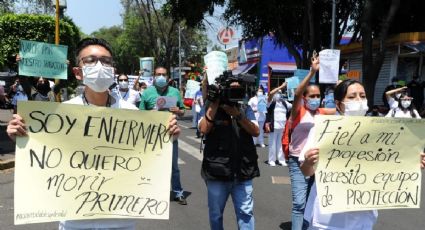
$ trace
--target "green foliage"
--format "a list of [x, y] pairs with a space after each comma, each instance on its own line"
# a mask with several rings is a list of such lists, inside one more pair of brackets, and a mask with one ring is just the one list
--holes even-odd
[[[178, 66], [178, 21], [172, 18], [169, 11], [169, 5], [158, 5], [150, 1], [137, 1], [127, 0], [122, 1], [124, 8], [122, 27], [115, 26], [108, 28], [103, 28], [93, 33], [92, 36], [103, 38], [111, 44], [114, 54], [114, 58], [118, 72], [133, 74], [139, 69], [139, 57], [155, 57], [155, 65], [162, 65], [166, 67], [174, 66]], [[181, 43], [185, 56], [182, 62], [197, 63], [201, 61], [208, 42], [205, 31], [201, 29], [187, 28], [182, 30], [182, 39]], [[179, 25], [184, 26], [184, 22]]]
[[[19, 53], [19, 40], [30, 40], [55, 44], [55, 18], [50, 16], [41, 15], [15, 14], [6, 14], [1, 16], [0, 17], [0, 41], [0, 67], [4, 68], [6, 67], [17, 70], [14, 61], [14, 56]], [[59, 24], [60, 38], [60, 44], [68, 46], [68, 59], [74, 64], [75, 49], [77, 44], [80, 39], [79, 29], [75, 25], [70, 18], [61, 19]]]

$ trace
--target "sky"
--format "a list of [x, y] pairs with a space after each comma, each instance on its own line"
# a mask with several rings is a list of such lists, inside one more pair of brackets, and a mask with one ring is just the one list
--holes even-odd
[[[95, 31], [103, 27], [110, 27], [116, 25], [122, 25], [122, 20], [121, 15], [123, 12], [123, 8], [119, 0], [67, 0], [67, 7], [65, 14], [71, 17], [76, 25], [86, 34], [90, 34]], [[225, 25], [225, 24], [218, 19], [225, 9], [221, 8], [218, 8], [214, 14], [214, 17], [209, 17], [205, 18], [213, 25], [211, 26], [207, 25], [207, 35], [211, 42], [209, 46], [209, 50], [214, 44], [220, 45], [224, 50], [224, 46], [220, 44], [217, 39], [217, 31]], [[227, 48], [237, 46], [238, 44], [238, 40], [241, 36], [241, 32], [240, 28], [236, 28], [237, 32], [233, 41]]]

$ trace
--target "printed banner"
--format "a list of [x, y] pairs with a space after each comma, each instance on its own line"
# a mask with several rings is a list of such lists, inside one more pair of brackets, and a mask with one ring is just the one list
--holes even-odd
[[333, 84], [337, 83], [339, 72], [340, 50], [330, 49], [326, 49], [319, 52], [320, 63], [319, 76], [319, 83], [326, 83]]
[[172, 141], [167, 129], [170, 113], [166, 112], [132, 110], [31, 101], [25, 102], [19, 101], [18, 112], [26, 122], [28, 136], [17, 138], [16, 149], [14, 208], [15, 224], [21, 224], [82, 219], [123, 218], [169, 219], [169, 199], [172, 152]]
[[414, 208], [420, 208], [421, 186], [420, 153], [424, 150], [425, 142], [425, 120], [417, 119], [393, 118], [352, 117], [342, 116], [315, 116], [315, 135], [320, 151], [319, 160], [315, 174], [315, 179], [320, 207], [323, 213], [381, 209]]
[[20, 40], [20, 47], [19, 54], [21, 58], [19, 62], [19, 75], [53, 78], [60, 79], [67, 79], [67, 53], [68, 47], [64, 45], [58, 45], [32, 41]]

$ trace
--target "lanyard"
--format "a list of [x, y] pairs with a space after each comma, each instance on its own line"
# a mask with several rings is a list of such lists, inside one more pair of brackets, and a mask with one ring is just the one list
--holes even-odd
[[[108, 93], [108, 97], [107, 102], [105, 106], [108, 107], [112, 106], [111, 105], [111, 97]], [[85, 93], [83, 93], [82, 97], [83, 97], [85, 104], [86, 105], [90, 105], [90, 104], [87, 100], [86, 95], [85, 97]]]

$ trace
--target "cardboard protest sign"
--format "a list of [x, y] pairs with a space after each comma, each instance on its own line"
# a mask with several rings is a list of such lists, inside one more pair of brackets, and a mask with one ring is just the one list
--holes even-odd
[[321, 211], [325, 213], [380, 209], [413, 208], [420, 208], [421, 186], [420, 155], [425, 145], [425, 121], [420, 119], [360, 117], [334, 116], [315, 116], [315, 137], [320, 150], [319, 160], [315, 174], [315, 180], [317, 187], [317, 197], [319, 201]]
[[287, 78], [286, 77], [287, 87], [287, 96], [289, 101], [293, 101], [294, 99], [294, 94], [296, 89], [300, 83], [300, 78], [299, 80], [298, 76], [293, 76], [295, 77]]
[[212, 51], [210, 52], [204, 56], [204, 61], [207, 68], [206, 73], [207, 71], [208, 82], [210, 85], [215, 83], [215, 79], [221, 75], [222, 75], [225, 70], [227, 70], [228, 63], [228, 59], [226, 53], [219, 51]]
[[67, 66], [68, 68], [67, 59], [67, 46], [63, 45], [58, 45], [32, 41], [20, 40], [20, 47], [19, 54], [21, 58], [19, 62], [19, 75], [54, 78], [61, 79], [67, 79]]
[[112, 218], [132, 218], [169, 219], [169, 199], [172, 152], [172, 138], [167, 132], [168, 121], [171, 114], [166, 112], [129, 110], [90, 106], [29, 101], [18, 103], [18, 112], [26, 122], [28, 136], [16, 138], [16, 159], [14, 205], [15, 224], [37, 223], [64, 220]]
[[195, 98], [196, 92], [199, 91], [200, 87], [200, 82], [192, 80], [188, 80], [186, 84], [186, 90], [184, 98]]
[[[294, 76], [292, 77], [297, 77], [299, 79], [298, 84], [301, 83], [302, 80], [309, 74], [310, 70], [308, 69], [297, 69], [296, 71], [295, 69]], [[310, 80], [309, 82], [311, 83], [315, 83], [316, 81], [316, 76], [313, 76]], [[295, 88], [297, 88], [296, 86]]]
[[325, 83], [334, 84], [338, 81], [339, 72], [340, 50], [330, 49], [326, 49], [319, 52], [320, 61], [319, 78], [319, 83]]

